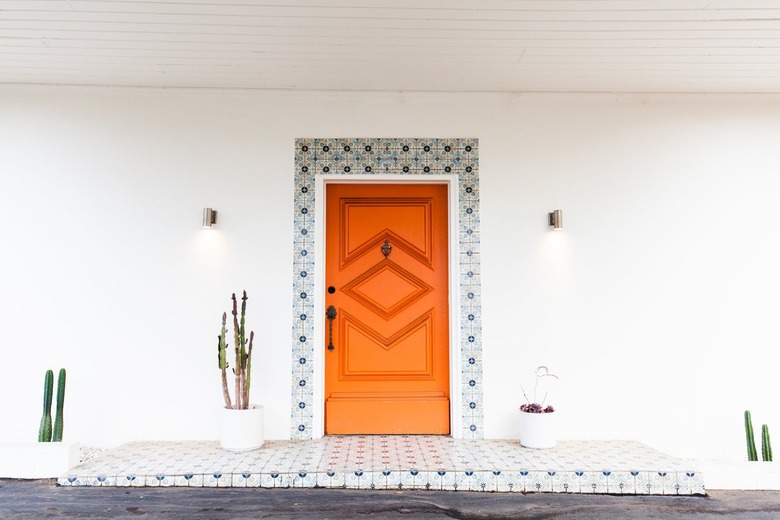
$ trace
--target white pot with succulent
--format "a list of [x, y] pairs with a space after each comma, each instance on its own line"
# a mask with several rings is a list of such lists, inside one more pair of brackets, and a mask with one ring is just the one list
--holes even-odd
[[533, 395], [533, 401], [529, 400], [525, 390], [520, 386], [527, 403], [520, 406], [519, 432], [521, 446], [539, 449], [555, 447], [557, 439], [557, 415], [554, 408], [550, 405], [545, 405], [548, 393], [544, 392], [544, 397], [540, 404], [536, 399], [540, 381], [546, 378], [559, 379], [556, 375], [552, 374], [546, 366], [538, 366], [535, 372], [536, 378]]
[[234, 451], [248, 451], [261, 447], [264, 441], [264, 410], [262, 405], [250, 404], [251, 365], [254, 331], [250, 332], [247, 340], [245, 332], [245, 319], [247, 295], [244, 290], [239, 318], [236, 294], [232, 295], [235, 363], [232, 369], [235, 380], [234, 400], [230, 395], [227, 372], [229, 365], [227, 358], [227, 314], [223, 313], [221, 331], [219, 335], [218, 352], [219, 367], [221, 371], [222, 387], [225, 404], [221, 414], [221, 429], [220, 444], [223, 449]]

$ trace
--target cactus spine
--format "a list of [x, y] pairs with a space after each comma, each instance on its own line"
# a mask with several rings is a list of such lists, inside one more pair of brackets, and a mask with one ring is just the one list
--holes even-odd
[[763, 461], [772, 461], [772, 453], [771, 444], [768, 427], [765, 423], [762, 427], [762, 455]]
[[64, 417], [64, 405], [66, 376], [66, 369], [61, 368], [58, 375], [57, 394], [56, 414], [54, 424], [52, 440], [54, 442], [61, 442], [63, 437]]
[[744, 414], [747, 448], [748, 461], [758, 461], [753, 429], [752, 420], [750, 411], [746, 410]]
[[39, 428], [38, 442], [50, 442], [52, 438], [52, 422], [51, 411], [53, 387], [53, 370], [47, 370], [45, 376], [44, 389], [43, 412]]
[[243, 291], [241, 310], [239, 319], [237, 299], [235, 293], [232, 294], [232, 304], [234, 347], [235, 359], [232, 371], [235, 377], [234, 394], [234, 402], [231, 402], [227, 379], [227, 370], [229, 366], [227, 359], [227, 344], [226, 313], [223, 313], [221, 331], [218, 337], [218, 365], [222, 373], [222, 382], [223, 396], [226, 408], [239, 409], [249, 409], [249, 393], [251, 381], [251, 359], [253, 344], [254, 332], [251, 331], [247, 341], [245, 330], [245, 320], [247, 296], [246, 291]]

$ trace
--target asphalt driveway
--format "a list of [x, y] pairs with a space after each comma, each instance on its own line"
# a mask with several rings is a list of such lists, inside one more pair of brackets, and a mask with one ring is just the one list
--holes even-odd
[[467, 519], [602, 519], [606, 518], [621, 519], [776, 519], [780, 518], [780, 491], [715, 491], [706, 496], [636, 496], [557, 494], [485, 493], [438, 491], [377, 491], [334, 489], [189, 488], [98, 488], [90, 487], [72, 488], [56, 486], [54, 480], [27, 481], [0, 479], [0, 518], [17, 519], [71, 518], [78, 519], [221, 519], [298, 518], [335, 519], [356, 518], [427, 519], [444, 518]]

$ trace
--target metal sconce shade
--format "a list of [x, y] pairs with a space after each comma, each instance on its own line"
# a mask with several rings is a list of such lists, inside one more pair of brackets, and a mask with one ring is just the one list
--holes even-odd
[[203, 222], [202, 224], [204, 228], [210, 228], [216, 224], [217, 211], [211, 208], [204, 208], [203, 213]]
[[549, 225], [555, 229], [562, 229], [563, 225], [562, 216], [562, 210], [555, 210], [552, 212], [548, 213], [548, 219]]

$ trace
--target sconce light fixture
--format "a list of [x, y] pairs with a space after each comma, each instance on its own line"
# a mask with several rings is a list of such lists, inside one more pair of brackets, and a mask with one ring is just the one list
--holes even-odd
[[203, 222], [202, 224], [204, 228], [210, 228], [216, 224], [217, 215], [217, 211], [211, 208], [203, 208]]
[[555, 210], [552, 212], [548, 213], [548, 220], [549, 226], [553, 227], [555, 230], [562, 229], [563, 225], [562, 214], [562, 210]]

